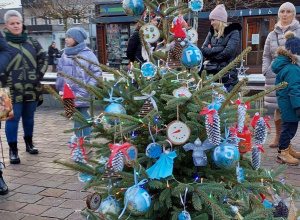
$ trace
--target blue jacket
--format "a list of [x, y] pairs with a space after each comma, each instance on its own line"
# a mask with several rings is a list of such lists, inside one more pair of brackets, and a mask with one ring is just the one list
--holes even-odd
[[[68, 56], [64, 53], [58, 63], [57, 70], [78, 80], [85, 83], [90, 85], [97, 86], [97, 81], [91, 77], [81, 68], [78, 65], [73, 59], [72, 61], [72, 56]], [[75, 83], [70, 80], [65, 80], [65, 78], [58, 74], [56, 82], [56, 87], [58, 91], [63, 91], [64, 85], [66, 83], [68, 83], [75, 96], [78, 97], [89, 98], [90, 94], [87, 90]], [[79, 62], [93, 73], [96, 77], [100, 77], [102, 74], [101, 68], [81, 59], [78, 59]], [[98, 60], [94, 53], [87, 47], [77, 54], [91, 61], [98, 63]], [[76, 107], [89, 107], [90, 105], [89, 101], [84, 101], [79, 99], [75, 99]]]
[[273, 72], [276, 74], [276, 78], [275, 85], [276, 85], [282, 82], [286, 82], [288, 83], [287, 87], [277, 90], [276, 94], [281, 115], [282, 121], [285, 122], [299, 122], [300, 120], [296, 114], [295, 109], [300, 107], [300, 68], [297, 64], [298, 60], [298, 57], [292, 54], [284, 48], [279, 48], [277, 51], [278, 56], [275, 59], [271, 67]]
[[0, 73], [4, 72], [4, 71], [6, 68], [10, 61], [11, 55], [11, 51], [8, 45], [1, 32], [0, 33]]

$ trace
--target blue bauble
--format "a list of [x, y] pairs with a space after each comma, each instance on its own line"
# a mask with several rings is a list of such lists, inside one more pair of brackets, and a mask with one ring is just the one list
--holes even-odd
[[111, 219], [110, 213], [111, 214], [119, 215], [121, 212], [121, 205], [116, 200], [111, 197], [109, 197], [105, 199], [101, 202], [99, 209], [98, 207], [97, 213], [98, 211], [102, 220], [103, 219], [107, 220]]
[[226, 142], [223, 143], [215, 148], [213, 154], [213, 159], [217, 166], [221, 168], [229, 170], [230, 169], [232, 169], [236, 167], [236, 163], [240, 160], [240, 154], [238, 148], [233, 145]]
[[191, 220], [191, 218], [190, 214], [186, 211], [182, 211], [178, 216], [178, 219], [181, 220]]
[[133, 16], [141, 15], [144, 11], [144, 2], [141, 0], [123, 0], [123, 8], [124, 12], [128, 15]]
[[183, 65], [187, 68], [192, 68], [197, 66], [201, 66], [203, 61], [203, 57], [202, 53], [199, 48], [193, 45], [190, 44], [186, 47], [185, 47], [182, 53], [181, 59], [180, 60]]
[[[120, 114], [124, 114], [124, 115], [126, 114], [126, 110], [125, 109], [121, 104], [116, 103], [112, 103], [106, 107], [105, 110], [106, 113]], [[112, 120], [109, 120], [106, 116], [104, 119], [108, 124], [113, 125], [116, 123]]]
[[157, 66], [150, 62], [147, 62], [143, 64], [141, 68], [142, 74], [145, 77], [152, 77], [156, 74], [157, 68]]
[[140, 186], [135, 186], [128, 189], [125, 194], [124, 205], [125, 203], [125, 206], [127, 201], [127, 205], [126, 209], [133, 215], [137, 216], [144, 215], [151, 205], [151, 198], [149, 194], [145, 189], [138, 187]]

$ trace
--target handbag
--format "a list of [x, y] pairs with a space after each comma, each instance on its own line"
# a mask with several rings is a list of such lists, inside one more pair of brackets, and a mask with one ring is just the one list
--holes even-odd
[[13, 111], [13, 107], [10, 94], [10, 89], [8, 88], [0, 88], [0, 120], [6, 120], [11, 119], [14, 115]]
[[58, 58], [54, 57], [53, 62], [56, 66], [57, 65], [59, 60]]

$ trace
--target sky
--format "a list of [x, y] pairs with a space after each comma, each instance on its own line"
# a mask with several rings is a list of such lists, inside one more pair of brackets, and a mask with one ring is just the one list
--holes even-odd
[[21, 4], [21, 0], [0, 0], [0, 5], [4, 4], [5, 3], [12, 3], [10, 4], [3, 8], [13, 8], [22, 7], [20, 6]]

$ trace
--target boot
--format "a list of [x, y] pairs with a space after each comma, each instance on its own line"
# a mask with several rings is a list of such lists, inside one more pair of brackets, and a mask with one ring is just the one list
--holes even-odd
[[25, 136], [24, 139], [26, 146], [26, 152], [29, 152], [31, 154], [38, 154], [38, 149], [34, 147], [32, 140], [32, 136]]
[[8, 193], [8, 188], [5, 182], [4, 181], [3, 177], [2, 176], [2, 172], [0, 169], [0, 195], [4, 195]]
[[300, 156], [300, 152], [295, 151], [292, 147], [292, 146], [291, 142], [288, 147], [289, 151], [289, 154], [295, 158], [298, 158], [299, 160]]
[[270, 148], [277, 148], [278, 146], [278, 142], [281, 131], [282, 124], [282, 120], [280, 119], [276, 121], [274, 121], [275, 127], [275, 135], [274, 139], [269, 145]]
[[278, 150], [278, 153], [276, 162], [280, 163], [281, 164], [286, 164], [290, 166], [295, 166], [299, 164], [299, 163], [298, 159], [297, 159], [290, 155], [289, 150], [288, 148], [283, 150]]
[[10, 163], [13, 164], [18, 164], [20, 163], [20, 159], [18, 155], [18, 153], [17, 142], [12, 142], [8, 143], [9, 145], [9, 153]]

